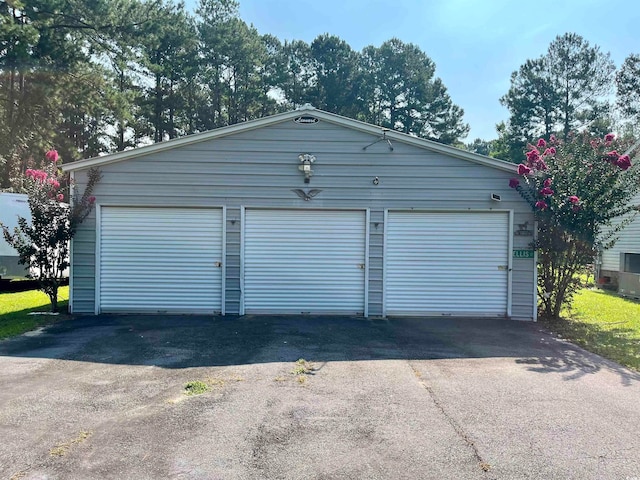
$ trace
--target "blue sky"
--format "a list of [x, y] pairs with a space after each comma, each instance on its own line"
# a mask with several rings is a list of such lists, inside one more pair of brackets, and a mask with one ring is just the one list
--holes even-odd
[[[549, 44], [556, 36], [569, 32], [577, 33], [610, 54], [618, 67], [629, 53], [640, 53], [640, 2], [633, 0], [539, 0], [532, 2], [513, 0], [281, 0], [239, 0], [241, 18], [256, 27], [261, 34], [270, 33], [283, 40], [299, 39], [310, 42], [322, 32], [337, 35], [358, 51], [370, 44], [377, 46], [393, 37], [418, 45], [436, 64], [436, 75], [442, 78], [454, 102], [465, 110], [465, 120], [472, 127], [467, 142], [477, 137], [491, 139], [496, 137], [495, 124], [508, 118], [508, 112], [499, 104], [499, 98], [507, 92], [511, 73], [529, 58], [536, 58], [545, 52]], [[197, 0], [188, 0], [187, 5], [192, 7]]]

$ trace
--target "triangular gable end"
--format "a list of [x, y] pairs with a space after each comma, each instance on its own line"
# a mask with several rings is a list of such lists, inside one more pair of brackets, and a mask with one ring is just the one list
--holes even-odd
[[[321, 120], [372, 135], [380, 136], [382, 127], [370, 124], [318, 109], [311, 106], [306, 105], [295, 110], [241, 123], [219, 128], [202, 133], [194, 134], [125, 151], [77, 161], [62, 166], [63, 171], [67, 172], [105, 165], [198, 143], [269, 126], [295, 119], [306, 113]], [[385, 130], [385, 137], [392, 141], [412, 145], [423, 149], [509, 172], [515, 172], [517, 168], [514, 164], [417, 137], [391, 130]]]

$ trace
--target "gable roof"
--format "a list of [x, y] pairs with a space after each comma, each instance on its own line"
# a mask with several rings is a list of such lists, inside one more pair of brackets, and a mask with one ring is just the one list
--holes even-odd
[[[294, 119], [306, 113], [324, 121], [362, 132], [380, 136], [381, 132], [381, 127], [317, 109], [308, 104], [295, 110], [262, 118], [211, 130], [124, 151], [74, 162], [62, 166], [62, 170], [66, 172], [105, 165], [158, 152], [164, 151], [231, 135], [272, 125]], [[517, 166], [509, 162], [481, 155], [432, 141], [391, 130], [384, 129], [387, 139], [403, 143], [504, 171], [515, 173]]]

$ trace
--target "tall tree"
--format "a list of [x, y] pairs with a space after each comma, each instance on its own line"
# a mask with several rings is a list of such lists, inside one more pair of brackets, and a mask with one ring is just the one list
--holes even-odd
[[640, 123], [640, 54], [630, 54], [624, 61], [616, 76], [617, 98], [617, 102], [623, 114], [637, 123]]
[[603, 53], [598, 46], [592, 46], [582, 37], [572, 32], [555, 38], [548, 48], [547, 53], [536, 59], [526, 61], [511, 77], [511, 86], [508, 93], [499, 100], [510, 110], [509, 135], [516, 150], [522, 150], [529, 139], [539, 136], [548, 136], [552, 133], [560, 133], [566, 140], [571, 130], [587, 126], [597, 118], [597, 113], [606, 108], [607, 97], [611, 90], [613, 79], [614, 66], [609, 53]]
[[189, 113], [184, 110], [184, 87], [188, 80], [186, 76], [192, 62], [197, 61], [197, 41], [195, 25], [185, 11], [183, 4], [166, 3], [159, 8], [160, 14], [145, 25], [143, 38], [141, 43], [142, 63], [148, 77], [148, 87], [142, 100], [141, 111], [148, 123], [150, 135], [154, 142], [175, 138], [185, 133]]
[[273, 77], [275, 90], [280, 97], [283, 107], [287, 109], [296, 108], [307, 103], [313, 103], [317, 100], [316, 73], [312, 58], [310, 45], [303, 41], [286, 41], [278, 45], [273, 62]]
[[406, 44], [395, 38], [383, 43], [380, 47], [368, 46], [362, 51], [362, 69], [366, 73], [363, 79], [362, 94], [366, 107], [365, 120], [407, 133], [450, 144], [463, 137], [469, 132], [469, 126], [463, 122], [463, 110], [452, 102], [442, 81], [438, 78], [434, 78], [435, 64], [426, 54], [413, 44]]
[[346, 116], [355, 117], [362, 112], [363, 107], [359, 93], [359, 87], [362, 75], [359, 69], [359, 55], [345, 41], [334, 35], [324, 34], [317, 37], [311, 44], [310, 48], [312, 64], [315, 74], [315, 87], [312, 94], [313, 98], [312, 103], [318, 108]]

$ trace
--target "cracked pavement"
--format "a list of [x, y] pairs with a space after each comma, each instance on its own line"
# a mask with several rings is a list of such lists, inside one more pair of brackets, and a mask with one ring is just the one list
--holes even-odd
[[[546, 334], [537, 324], [481, 319], [404, 319], [382, 320], [342, 317], [284, 316], [208, 317], [200, 316], [87, 316], [56, 325], [40, 333], [0, 342], [0, 478], [19, 479], [432, 479], [640, 479], [640, 375]], [[182, 392], [186, 381], [206, 381], [212, 390], [199, 396], [187, 396]], [[292, 373], [301, 357], [310, 363], [307, 374]]]

